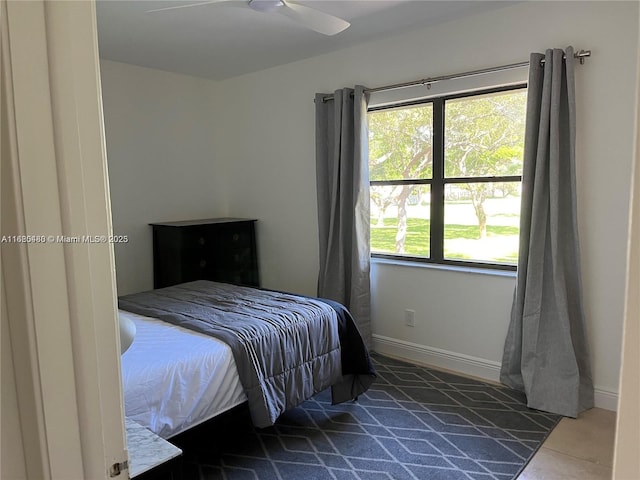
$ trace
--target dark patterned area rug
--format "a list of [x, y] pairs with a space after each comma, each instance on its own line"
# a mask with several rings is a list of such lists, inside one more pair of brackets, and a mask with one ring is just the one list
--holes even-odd
[[269, 480], [376, 480], [380, 479], [435, 480], [481, 479], [510, 480], [515, 479], [558, 422], [561, 417], [527, 409], [522, 393], [508, 389], [374, 355], [378, 378], [370, 390], [356, 402], [331, 406], [329, 391], [324, 391], [300, 406], [285, 413], [272, 428], [254, 429], [244, 405], [170, 440], [184, 450], [182, 465], [183, 480], [246, 479]]

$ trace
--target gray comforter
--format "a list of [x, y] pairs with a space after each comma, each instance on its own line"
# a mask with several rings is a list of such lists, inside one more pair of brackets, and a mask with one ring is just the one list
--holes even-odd
[[161, 289], [120, 297], [119, 308], [135, 313], [156, 318], [218, 338], [231, 347], [242, 384], [246, 392], [253, 423], [258, 427], [265, 427], [273, 424], [282, 413], [331, 385], [334, 404], [349, 400], [368, 389], [376, 375], [366, 349], [348, 312], [340, 305], [330, 301], [265, 290], [206, 281], [197, 281]]

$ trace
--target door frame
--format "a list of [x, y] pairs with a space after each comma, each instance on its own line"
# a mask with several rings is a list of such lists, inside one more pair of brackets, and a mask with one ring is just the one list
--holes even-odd
[[[9, 329], [27, 478], [106, 479], [114, 474], [113, 464], [124, 464], [127, 459], [120, 367], [120, 352], [113, 245], [109, 242], [112, 227], [102, 109], [95, 1], [8, 1], [2, 1], [2, 115], [8, 120], [2, 124], [2, 207], [0, 227], [5, 241], [1, 245], [1, 266]], [[116, 478], [129, 477], [126, 467]]]

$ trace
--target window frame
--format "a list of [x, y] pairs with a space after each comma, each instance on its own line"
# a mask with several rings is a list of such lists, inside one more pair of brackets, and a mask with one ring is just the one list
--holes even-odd
[[367, 108], [367, 113], [423, 105], [432, 103], [433, 119], [433, 154], [432, 179], [369, 180], [369, 186], [418, 185], [430, 185], [431, 202], [430, 207], [430, 236], [429, 257], [392, 253], [371, 252], [371, 258], [378, 258], [392, 260], [481, 269], [490, 269], [512, 271], [517, 271], [517, 265], [476, 261], [457, 260], [444, 258], [444, 226], [445, 188], [446, 184], [467, 183], [495, 183], [522, 182], [522, 175], [469, 177], [445, 177], [445, 151], [444, 147], [445, 133], [445, 103], [450, 100], [518, 90], [526, 90], [528, 86], [526, 82], [520, 82], [510, 85], [477, 89], [460, 93], [447, 94], [416, 100], [400, 102]]

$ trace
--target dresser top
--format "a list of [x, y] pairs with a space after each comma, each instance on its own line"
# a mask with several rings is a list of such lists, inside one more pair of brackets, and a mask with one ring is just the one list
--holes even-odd
[[166, 222], [161, 222], [151, 223], [148, 225], [155, 226], [165, 226], [174, 227], [191, 226], [209, 224], [234, 223], [243, 222], [256, 222], [258, 219], [243, 218], [225, 217], [220, 218], [198, 219], [193, 220], [189, 220]]

